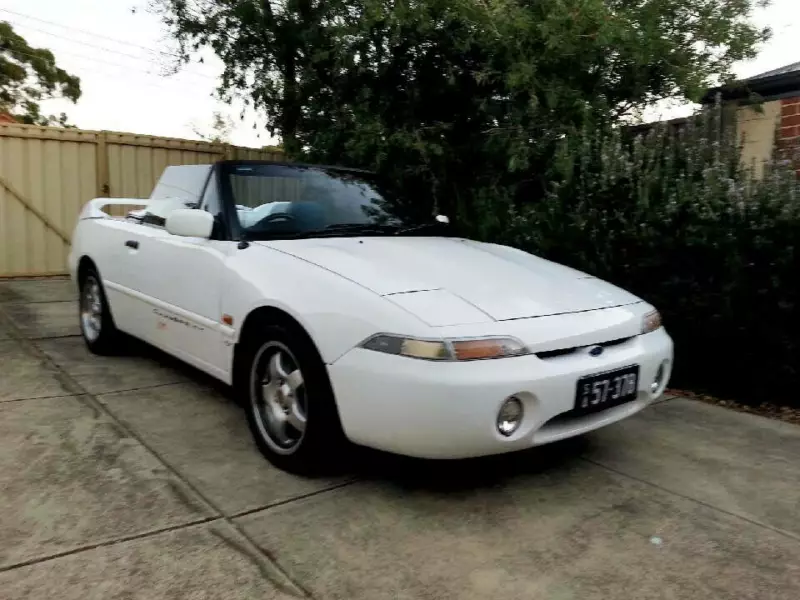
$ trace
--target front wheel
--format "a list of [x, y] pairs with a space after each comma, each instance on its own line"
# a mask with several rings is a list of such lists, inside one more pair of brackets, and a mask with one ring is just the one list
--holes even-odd
[[244, 342], [244, 359], [247, 367], [241, 370], [240, 395], [255, 442], [262, 454], [274, 465], [284, 470], [300, 474], [313, 474], [328, 470], [333, 466], [331, 459], [344, 446], [339, 417], [325, 367], [311, 342], [296, 332], [291, 332], [280, 326], [267, 326]]
[[100, 355], [110, 355], [118, 352], [120, 340], [120, 334], [114, 323], [100, 278], [96, 270], [92, 268], [83, 275], [80, 281], [80, 293], [79, 308], [80, 328], [84, 341], [91, 352]]

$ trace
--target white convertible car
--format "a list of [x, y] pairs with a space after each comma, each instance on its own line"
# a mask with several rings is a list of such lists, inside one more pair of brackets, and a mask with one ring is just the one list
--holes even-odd
[[[80, 326], [90, 350], [107, 354], [118, 348], [120, 331], [139, 338], [235, 387], [259, 450], [278, 467], [297, 472], [313, 470], [335, 455], [333, 447], [347, 441], [392, 452], [426, 458], [459, 458], [515, 451], [581, 434], [636, 414], [662, 393], [672, 372], [673, 344], [653, 306], [605, 281], [512, 248], [454, 237], [444, 218], [414, 219], [412, 208], [386, 192], [370, 173], [339, 168], [246, 161], [224, 161], [216, 164], [168, 167], [148, 200], [96, 198], [85, 205], [75, 229], [69, 267], [80, 290]], [[125, 217], [111, 218], [102, 208], [113, 203], [144, 206]]]

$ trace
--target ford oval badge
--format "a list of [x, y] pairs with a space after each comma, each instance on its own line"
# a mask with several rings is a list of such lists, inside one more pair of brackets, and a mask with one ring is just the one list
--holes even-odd
[[590, 348], [589, 353], [590, 355], [594, 357], [598, 357], [604, 352], [604, 348], [601, 346], [597, 345]]

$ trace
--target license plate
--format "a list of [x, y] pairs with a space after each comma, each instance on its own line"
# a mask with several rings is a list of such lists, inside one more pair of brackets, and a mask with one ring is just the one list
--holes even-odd
[[628, 367], [584, 377], [578, 380], [576, 396], [573, 414], [586, 414], [596, 412], [634, 400], [637, 396], [638, 391], [639, 365], [633, 365]]

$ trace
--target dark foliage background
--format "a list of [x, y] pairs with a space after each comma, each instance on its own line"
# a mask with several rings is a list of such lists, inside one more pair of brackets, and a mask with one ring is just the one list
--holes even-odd
[[718, 108], [695, 117], [680, 134], [662, 127], [628, 141], [624, 130], [601, 131], [588, 129], [564, 142], [554, 162], [549, 190], [543, 200], [517, 207], [509, 203], [505, 212], [493, 214], [474, 229], [478, 236], [506, 243], [591, 273], [633, 291], [659, 308], [676, 343], [676, 366], [672, 385], [753, 403], [779, 402], [800, 407], [797, 388], [800, 383], [800, 188], [792, 161], [781, 158], [766, 166], [761, 179], [740, 164], [740, 149], [731, 126], [723, 126]]
[[730, 77], [733, 63], [752, 57], [769, 32], [753, 26], [750, 11], [763, 0], [267, 0], [151, 0], [187, 59], [197, 49], [211, 49], [225, 64], [219, 91], [222, 98], [242, 97], [267, 123], [292, 158], [370, 168], [389, 178], [419, 214], [448, 213], [468, 235], [509, 244], [576, 267], [626, 287], [661, 308], [678, 347], [674, 384], [755, 402], [778, 399], [798, 404], [798, 271], [797, 248], [800, 223], [797, 182], [791, 168], [774, 162], [759, 182], [739, 166], [739, 148], [717, 110], [700, 117], [682, 133], [656, 130], [643, 137], [630, 136], [623, 124], [640, 109], [663, 98], [697, 98], [710, 87]]

